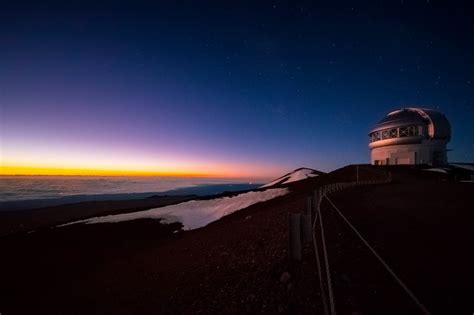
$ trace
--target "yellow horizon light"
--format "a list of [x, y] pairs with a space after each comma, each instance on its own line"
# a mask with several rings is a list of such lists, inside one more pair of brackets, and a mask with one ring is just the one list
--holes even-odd
[[223, 175], [212, 174], [188, 170], [181, 170], [177, 171], [173, 170], [168, 171], [146, 170], [116, 169], [104, 169], [82, 168], [56, 167], [26, 166], [6, 165], [0, 165], [0, 176], [168, 176], [191, 177], [223, 177]]

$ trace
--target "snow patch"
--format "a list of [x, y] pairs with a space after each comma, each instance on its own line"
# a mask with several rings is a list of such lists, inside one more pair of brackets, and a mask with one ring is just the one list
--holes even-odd
[[448, 174], [447, 170], [440, 168], [431, 168], [429, 169], [425, 169], [425, 171], [430, 171], [437, 172], [441, 173]]
[[281, 177], [275, 180], [260, 187], [260, 188], [264, 188], [272, 186], [278, 184], [286, 184], [306, 179], [306, 178], [315, 177], [319, 175], [314, 172], [315, 171], [310, 169], [302, 168]]
[[286, 194], [290, 191], [284, 187], [278, 189], [270, 189], [263, 191], [253, 191], [241, 194], [231, 197], [225, 197], [208, 200], [193, 200], [173, 205], [136, 212], [98, 217], [73, 222], [57, 226], [60, 227], [81, 223], [85, 224], [114, 223], [142, 219], [162, 219], [162, 223], [167, 223], [182, 222], [184, 230], [189, 230], [199, 228], [234, 212], [238, 210], [246, 208], [254, 204], [266, 201]]

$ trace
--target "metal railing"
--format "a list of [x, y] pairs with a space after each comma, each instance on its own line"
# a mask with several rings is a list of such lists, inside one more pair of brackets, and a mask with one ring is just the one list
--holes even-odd
[[[324, 198], [328, 201], [334, 210], [350, 227], [362, 242], [372, 253], [407, 294], [418, 307], [422, 313], [426, 314], [430, 313], [414, 294], [395, 273], [389, 266], [340, 211], [328, 197], [330, 194], [354, 187], [371, 185], [384, 184], [392, 182], [392, 178], [391, 173], [386, 173], [383, 179], [359, 180], [348, 182], [336, 182], [322, 185], [315, 190], [311, 196], [306, 198], [305, 203], [305, 209], [304, 213], [289, 213], [289, 250], [290, 258], [298, 261], [302, 260], [302, 253], [303, 243], [312, 241], [316, 258], [317, 270], [320, 286], [322, 303], [324, 314], [336, 315], [336, 307], [331, 278], [331, 273], [327, 251], [327, 247], [322, 214], [321, 209], [321, 204]], [[359, 169], [357, 166], [357, 180], [359, 177]]]

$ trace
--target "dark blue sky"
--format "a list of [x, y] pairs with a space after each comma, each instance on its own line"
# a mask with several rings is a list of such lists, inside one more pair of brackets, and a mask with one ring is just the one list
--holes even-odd
[[99, 167], [112, 159], [117, 168], [202, 169], [206, 172], [228, 173], [229, 169], [240, 169], [245, 176], [272, 176], [299, 166], [328, 170], [350, 163], [368, 162], [368, 130], [387, 112], [401, 106], [418, 106], [439, 109], [447, 115], [453, 130], [449, 159], [457, 161], [474, 161], [474, 11], [466, 3], [451, 1], [348, 1], [292, 2], [272, 1], [250, 2], [154, 1], [41, 2], [3, 1], [0, 7], [0, 104], [2, 108], [3, 153], [10, 164], [72, 167], [76, 160], [70, 154], [88, 156], [91, 167]]

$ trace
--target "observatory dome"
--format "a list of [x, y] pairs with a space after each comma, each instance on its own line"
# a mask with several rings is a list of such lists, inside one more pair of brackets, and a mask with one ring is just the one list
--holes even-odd
[[448, 120], [441, 112], [430, 109], [418, 108], [403, 108], [389, 113], [375, 125], [369, 134], [369, 147], [371, 151], [371, 162], [376, 165], [399, 164], [434, 164], [438, 165], [447, 163], [446, 145], [450, 140], [451, 136], [451, 128]]

